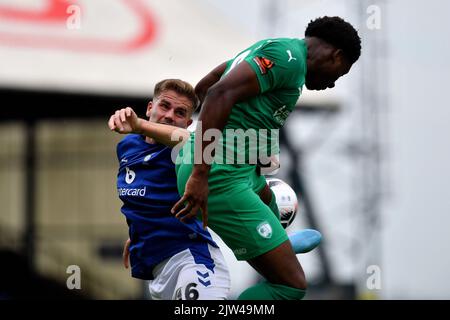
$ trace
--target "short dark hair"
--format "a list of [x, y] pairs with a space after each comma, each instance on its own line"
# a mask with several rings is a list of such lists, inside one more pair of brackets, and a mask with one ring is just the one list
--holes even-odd
[[321, 39], [334, 46], [338, 49], [342, 50], [345, 56], [352, 64], [357, 61], [361, 53], [361, 40], [357, 32], [351, 24], [336, 16], [332, 17], [324, 16], [311, 21], [308, 25], [305, 32], [305, 37], [316, 37]]
[[179, 94], [184, 96], [189, 99], [192, 103], [192, 112], [196, 110], [198, 106], [199, 102], [194, 89], [189, 83], [179, 79], [166, 79], [159, 82], [155, 85], [154, 94], [154, 98], [158, 98], [161, 92], [168, 90], [172, 90]]

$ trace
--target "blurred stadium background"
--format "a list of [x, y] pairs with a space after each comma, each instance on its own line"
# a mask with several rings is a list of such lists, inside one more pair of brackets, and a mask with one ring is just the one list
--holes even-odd
[[[0, 0], [0, 92], [3, 101], [0, 114], [0, 299], [28, 298], [147, 299], [145, 283], [131, 278], [122, 265], [121, 254], [127, 230], [115, 186], [117, 164], [114, 147], [122, 137], [108, 131], [106, 122], [112, 112], [119, 107], [133, 106], [142, 116], [155, 83], [164, 78], [181, 78], [194, 84], [211, 69], [259, 39], [278, 36], [303, 38], [304, 29], [311, 19], [325, 15], [339, 15], [357, 27], [362, 38], [363, 54], [348, 76], [339, 81], [333, 90], [319, 93], [305, 91], [282, 133], [281, 169], [278, 176], [292, 185], [298, 193], [301, 204], [300, 211], [288, 232], [301, 228], [317, 228], [325, 238], [319, 249], [299, 257], [310, 283], [309, 299], [450, 299], [450, 238], [448, 230], [450, 223], [450, 184], [449, 111], [445, 85], [449, 83], [449, 43], [445, 38], [450, 26], [448, 1], [286, 0], [189, 0], [185, 1], [167, 0]], [[231, 271], [232, 298], [259, 278], [244, 262], [236, 262], [230, 250], [222, 246]], [[66, 286], [69, 265], [78, 265], [81, 271], [81, 290], [69, 290]]]

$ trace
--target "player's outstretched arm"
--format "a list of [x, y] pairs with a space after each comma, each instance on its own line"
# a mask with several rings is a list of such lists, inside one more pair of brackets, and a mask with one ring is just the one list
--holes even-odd
[[128, 107], [116, 111], [110, 118], [108, 122], [108, 125], [111, 130], [123, 134], [127, 134], [131, 133], [142, 134], [153, 139], [159, 143], [172, 147], [176, 146], [181, 142], [184, 144], [187, 140], [189, 138], [190, 132], [186, 129], [168, 125], [151, 122], [138, 117], [132, 108]]
[[[201, 112], [199, 119], [201, 131], [196, 131], [195, 153], [200, 154], [201, 162], [195, 164], [192, 172], [186, 184], [184, 196], [172, 207], [172, 212], [182, 221], [195, 217], [199, 209], [201, 210], [204, 229], [207, 225], [207, 217], [208, 176], [211, 164], [205, 162], [204, 150], [212, 142], [203, 140], [204, 133], [210, 129], [217, 129], [222, 131], [229, 118], [233, 105], [237, 103], [258, 95], [260, 91], [259, 84], [256, 74], [247, 62], [243, 62], [238, 64], [226, 75], [208, 90]], [[197, 150], [200, 146], [201, 150]]]

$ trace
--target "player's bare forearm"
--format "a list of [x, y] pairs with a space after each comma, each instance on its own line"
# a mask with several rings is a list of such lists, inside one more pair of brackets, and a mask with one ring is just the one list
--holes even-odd
[[205, 98], [208, 91], [213, 85], [219, 81], [223, 74], [226, 68], [227, 64], [227, 62], [225, 62], [218, 66], [214, 69], [198, 82], [198, 83], [195, 87], [195, 92], [200, 101], [200, 105], [201, 104], [203, 103]]
[[177, 146], [181, 141], [183, 144], [188, 140], [190, 134], [188, 130], [174, 126], [152, 122], [146, 120], [138, 117], [132, 108], [127, 107], [118, 110], [111, 116], [108, 122], [108, 125], [111, 130], [123, 134], [135, 133], [136, 134], [142, 134], [153, 139], [159, 143], [172, 147]]
[[177, 145], [181, 142], [185, 142], [189, 139], [190, 132], [186, 129], [164, 124], [157, 123], [144, 120], [145, 119], [140, 119], [140, 133], [144, 135], [153, 139], [159, 143], [163, 144], [170, 147], [173, 147]]
[[[205, 132], [210, 129], [217, 129], [222, 131], [228, 119], [232, 109], [234, 100], [225, 92], [219, 88], [217, 89], [209, 90], [208, 95], [207, 95], [199, 118], [199, 122], [202, 125], [198, 125], [195, 137], [195, 152], [200, 152], [201, 158], [201, 162], [196, 161], [194, 166], [193, 175], [208, 175], [211, 164], [206, 161], [208, 157], [205, 157], [205, 148], [211, 143], [215, 143], [212, 141], [207, 141], [202, 137], [205, 137]], [[202, 149], [197, 150], [198, 146]]]
[[[210, 163], [206, 163], [204, 153], [205, 148], [212, 142], [203, 140], [205, 132], [210, 129], [216, 129], [223, 131], [232, 110], [232, 107], [237, 103], [258, 95], [260, 91], [258, 81], [255, 73], [248, 63], [244, 62], [239, 64], [224, 77], [209, 89], [203, 104], [199, 120], [200, 127], [198, 126], [195, 139], [196, 163], [193, 171], [193, 175], [201, 175], [208, 174], [210, 169]], [[201, 150], [197, 150], [200, 146]]]

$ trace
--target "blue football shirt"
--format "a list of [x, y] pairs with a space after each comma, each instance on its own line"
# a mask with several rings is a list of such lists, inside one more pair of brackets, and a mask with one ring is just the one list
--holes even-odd
[[121, 210], [126, 217], [129, 228], [129, 235], [131, 240], [130, 251], [130, 258], [132, 277], [149, 280], [153, 279], [152, 270], [155, 265], [181, 251], [189, 248], [197, 263], [203, 263], [213, 271], [214, 263], [209, 254], [208, 244], [217, 247], [209, 232], [203, 229], [202, 224], [198, 219], [192, 219], [187, 223], [182, 223], [169, 212], [173, 206], [180, 198], [177, 188], [175, 166], [171, 157], [172, 148], [159, 144], [149, 144], [142, 135], [129, 134], [117, 145], [117, 154], [120, 165], [117, 178], [118, 194], [123, 203]]

